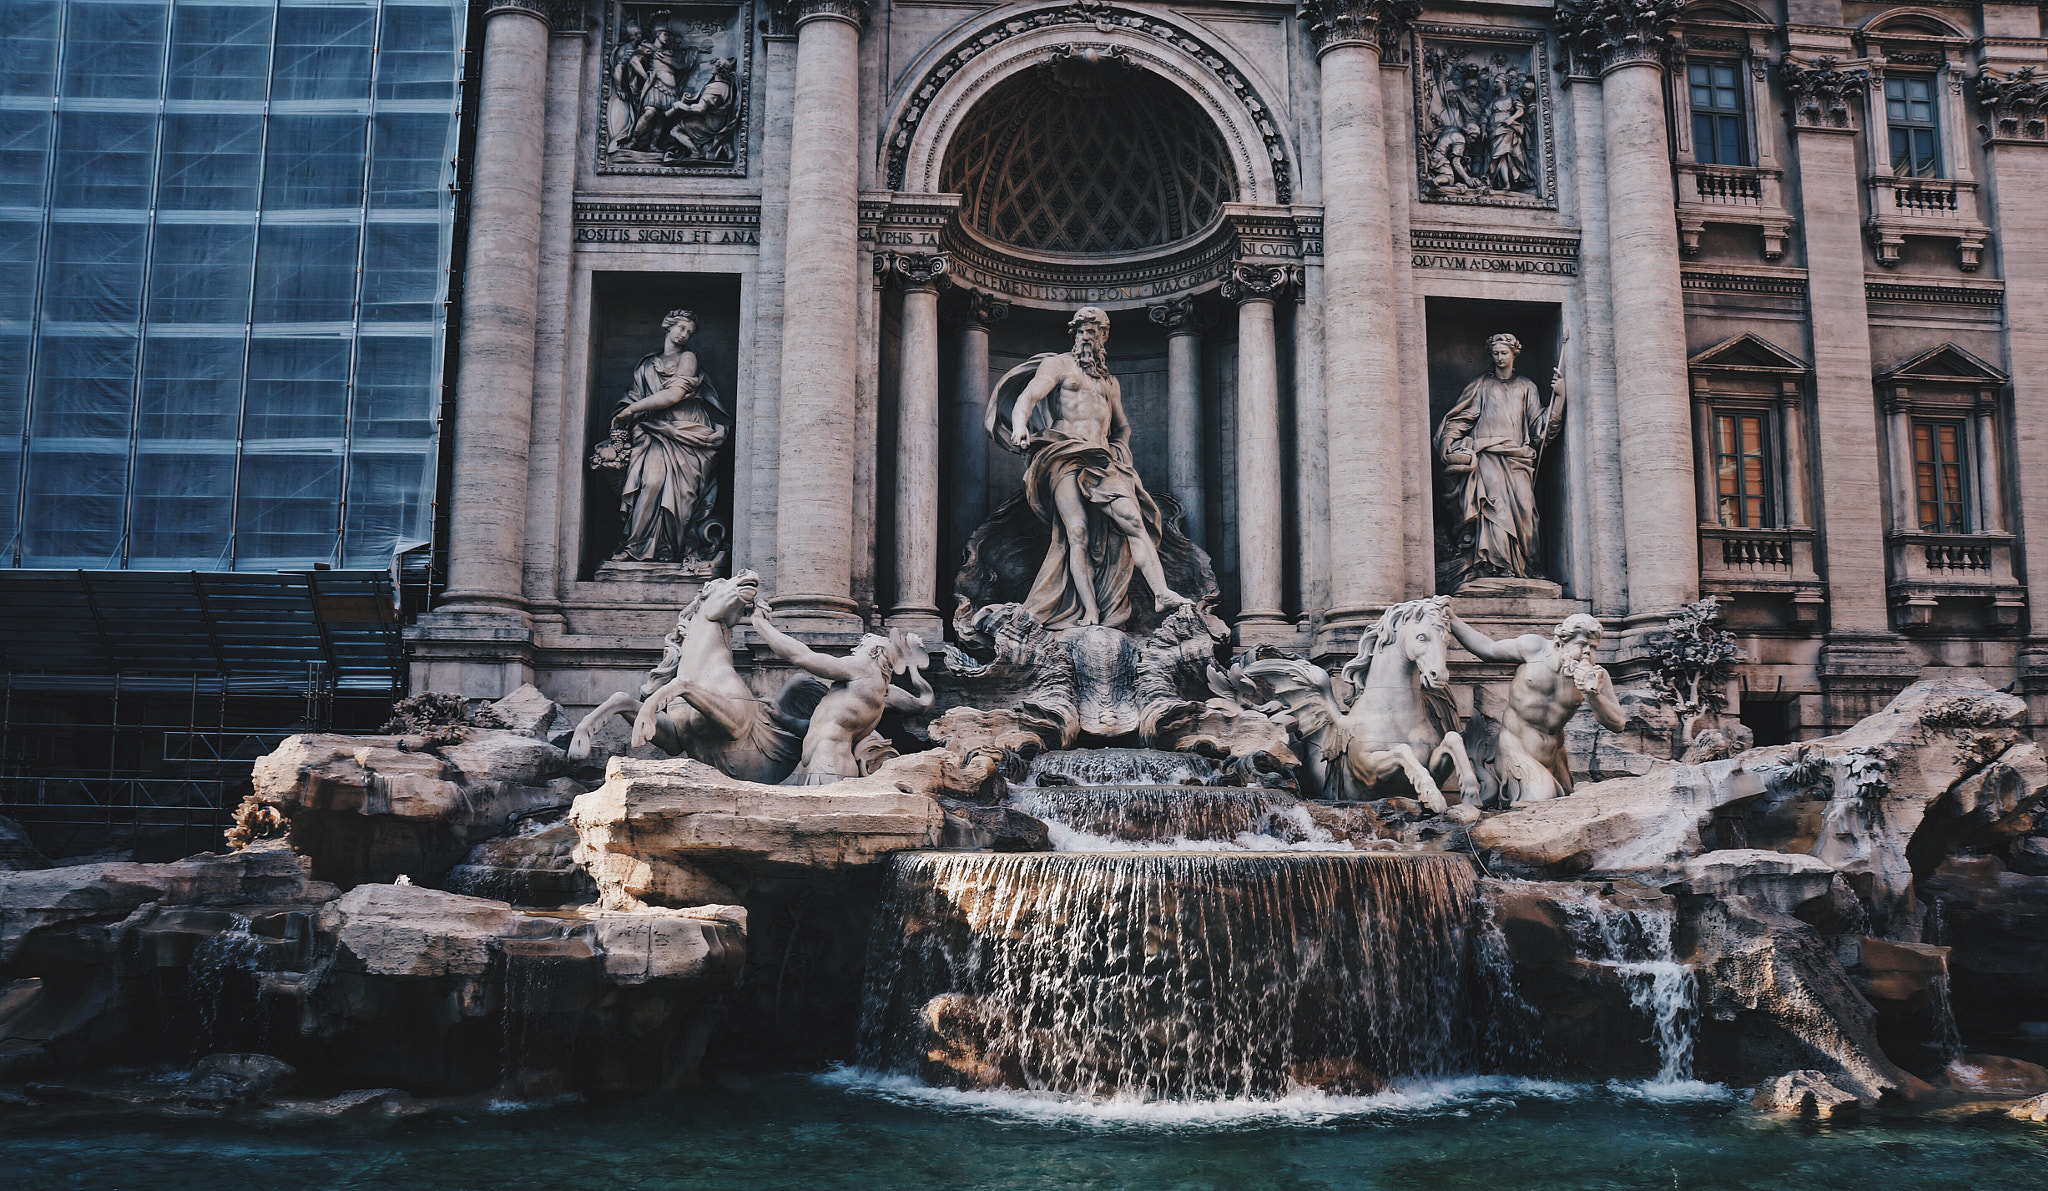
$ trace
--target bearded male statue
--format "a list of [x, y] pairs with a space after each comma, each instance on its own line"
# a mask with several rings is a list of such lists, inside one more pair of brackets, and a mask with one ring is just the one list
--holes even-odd
[[1145, 490], [1132, 461], [1130, 424], [1122, 404], [1120, 385], [1106, 363], [1109, 316], [1097, 307], [1081, 307], [1069, 322], [1074, 344], [1070, 352], [1037, 356], [1006, 375], [989, 398], [986, 427], [999, 445], [1029, 456], [1022, 487], [1032, 513], [1051, 529], [1051, 539], [1022, 607], [1050, 629], [1092, 625], [1121, 626], [1132, 618], [1134, 576], [1142, 578], [1154, 611], [1166, 612], [1191, 602], [1169, 586], [1161, 561], [1162, 523], [1159, 506]]

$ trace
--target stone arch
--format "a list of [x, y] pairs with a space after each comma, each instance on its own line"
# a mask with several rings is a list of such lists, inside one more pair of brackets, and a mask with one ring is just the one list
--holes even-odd
[[1929, 8], [1910, 7], [1887, 10], [1868, 19], [1857, 31], [1866, 36], [1905, 38], [1952, 38], [1967, 39], [1969, 35], [1938, 11]]
[[1207, 38], [1175, 21], [1101, 2], [1074, 3], [1009, 10], [937, 47], [891, 108], [883, 172], [890, 189], [913, 193], [938, 193], [945, 147], [980, 101], [1012, 76], [1064, 54], [1095, 53], [1158, 76], [1185, 93], [1215, 125], [1229, 151], [1239, 203], [1291, 204], [1296, 173], [1281, 125], [1253, 80], [1253, 73]]

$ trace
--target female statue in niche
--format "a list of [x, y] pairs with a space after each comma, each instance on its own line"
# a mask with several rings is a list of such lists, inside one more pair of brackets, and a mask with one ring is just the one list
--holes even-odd
[[697, 327], [694, 313], [676, 309], [663, 318], [663, 349], [643, 357], [635, 368], [632, 386], [614, 408], [610, 438], [592, 455], [592, 467], [623, 471], [620, 498], [622, 537], [614, 561], [674, 562], [715, 560], [722, 556], [728, 530], [714, 515], [718, 492], [715, 458], [729, 436], [730, 416], [688, 344]]
[[1538, 523], [1534, 481], [1544, 450], [1562, 431], [1565, 406], [1564, 380], [1561, 363], [1552, 375], [1552, 398], [1546, 403], [1532, 380], [1515, 372], [1515, 362], [1523, 347], [1512, 334], [1495, 334], [1487, 342], [1495, 368], [1470, 382], [1438, 427], [1435, 446], [1455, 506], [1454, 537], [1462, 577], [1453, 590], [1480, 579], [1535, 577]]

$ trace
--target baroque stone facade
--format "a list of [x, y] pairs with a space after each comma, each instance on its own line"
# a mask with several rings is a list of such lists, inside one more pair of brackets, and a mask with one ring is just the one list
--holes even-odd
[[[1134, 0], [1032, 0], [982, 7], [905, 0], [676, 4], [592, 0], [486, 8], [448, 509], [448, 586], [413, 634], [417, 686], [495, 695], [530, 679], [567, 704], [589, 707], [648, 668], [647, 651], [708, 575], [754, 571], [790, 637], [835, 652], [884, 627], [948, 638], [963, 554], [976, 528], [1019, 489], [1022, 460], [992, 449], [982, 421], [993, 381], [1035, 354], [1061, 350], [1076, 307], [1107, 311], [1138, 476], [1212, 562], [1236, 642], [1335, 660], [1391, 605], [1439, 594], [1496, 640], [1588, 612], [1605, 626], [1600, 658], [1627, 684], [1672, 610], [1712, 593], [1743, 649], [1730, 704], [1764, 741], [1846, 727], [1923, 673], [1966, 671], [2029, 695], [2036, 723], [2048, 718], [2048, 610], [2025, 534], [2048, 524], [2048, 333], [2019, 316], [2048, 306], [2048, 147], [2042, 14], [2034, 4], [1760, 6], [1728, 0], [1560, 0], [1555, 9], [1393, 0], [1163, 6]], [[705, 516], [731, 529], [718, 550], [621, 566], [620, 492], [588, 467], [669, 311], [690, 310], [698, 371], [731, 415], [705, 473]], [[1541, 404], [1566, 387], [1514, 492], [1533, 505], [1511, 567], [1458, 595], [1462, 482], [1432, 442], [1446, 414], [1489, 368], [1493, 336], [1517, 344], [1510, 375]], [[1498, 685], [1507, 671], [1458, 654], [1465, 676]], [[746, 629], [756, 668], [777, 664]]]

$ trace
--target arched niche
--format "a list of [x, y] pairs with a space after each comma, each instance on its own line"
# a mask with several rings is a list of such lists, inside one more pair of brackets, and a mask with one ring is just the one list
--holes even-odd
[[977, 106], [1012, 76], [1062, 57], [1081, 55], [1110, 60], [1154, 74], [1185, 93], [1213, 121], [1229, 152], [1238, 202], [1265, 204], [1292, 203], [1295, 172], [1284, 136], [1254, 72], [1192, 28], [1149, 14], [1105, 4], [1086, 8], [1072, 5], [1007, 8], [932, 51], [891, 106], [883, 166], [889, 189], [912, 193], [939, 193], [945, 148]]

